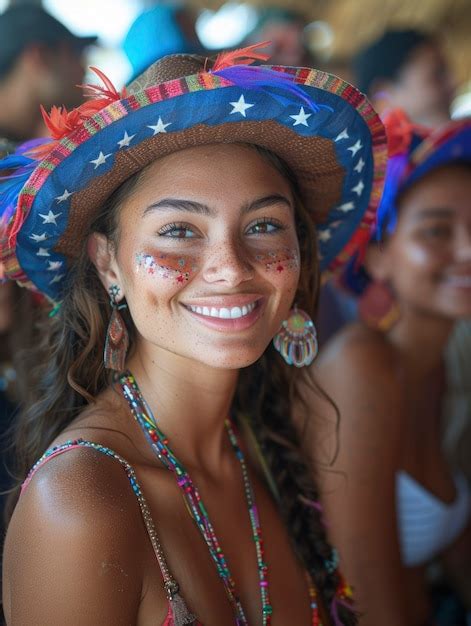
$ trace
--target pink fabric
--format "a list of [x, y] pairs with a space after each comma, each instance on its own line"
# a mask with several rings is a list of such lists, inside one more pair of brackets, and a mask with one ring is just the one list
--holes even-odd
[[73, 444], [66, 448], [57, 450], [46, 458], [40, 463], [34, 469], [27, 477], [23, 483], [21, 487], [21, 495], [29, 484], [31, 480], [36, 473], [46, 462], [64, 452], [71, 449], [78, 448], [82, 448], [81, 444]]

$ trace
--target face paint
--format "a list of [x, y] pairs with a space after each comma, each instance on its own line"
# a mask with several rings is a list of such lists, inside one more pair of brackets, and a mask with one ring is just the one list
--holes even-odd
[[141, 252], [136, 254], [136, 262], [138, 269], [143, 269], [147, 274], [176, 281], [178, 283], [186, 283], [198, 268], [192, 261], [185, 257], [170, 255], [163, 253], [159, 253], [156, 255], [152, 255]]
[[299, 266], [299, 254], [296, 249], [284, 248], [283, 249], [259, 254], [255, 255], [255, 261], [257, 262], [268, 272], [282, 273], [286, 270], [298, 270]]

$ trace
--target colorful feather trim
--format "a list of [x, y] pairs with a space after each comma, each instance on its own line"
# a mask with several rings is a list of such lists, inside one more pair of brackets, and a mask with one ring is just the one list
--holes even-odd
[[[318, 112], [323, 109], [333, 112], [332, 107], [325, 105], [320, 105], [314, 102], [299, 85], [297, 85], [292, 74], [263, 66], [249, 67], [246, 65], [237, 65], [213, 72], [212, 73], [231, 82], [239, 87], [247, 89], [256, 89], [269, 92], [271, 96], [284, 106], [295, 103], [298, 104], [300, 100], [314, 112]], [[273, 90], [278, 88], [278, 92]]]
[[265, 41], [250, 46], [235, 50], [221, 53], [217, 56], [211, 72], [215, 72], [237, 65], [249, 65], [253, 63], [257, 60], [263, 61], [267, 61], [271, 55], [267, 53], [255, 52], [260, 48], [264, 48], [272, 43], [269, 41]]
[[[17, 219], [16, 209], [19, 195], [29, 177], [37, 165], [39, 160], [40, 148], [49, 147], [52, 143], [50, 139], [39, 139], [27, 142], [18, 147], [15, 152], [9, 155], [0, 161], [0, 207], [2, 207], [2, 213], [0, 216], [0, 235], [2, 238], [10, 223], [13, 230]], [[10, 231], [9, 237], [12, 236]], [[1, 172], [5, 172], [2, 176]]]
[[96, 68], [90, 67], [101, 80], [104, 86], [87, 84], [81, 86], [88, 100], [81, 105], [69, 111], [64, 107], [53, 106], [48, 114], [41, 105], [40, 109], [45, 124], [49, 131], [51, 137], [34, 140], [22, 145], [11, 155], [2, 160], [0, 164], [0, 169], [10, 173], [0, 178], [0, 204], [3, 209], [0, 219], [0, 236], [3, 240], [6, 231], [8, 230], [8, 246], [14, 246], [18, 232], [27, 216], [22, 212], [16, 210], [18, 198], [23, 187], [40, 161], [46, 157], [61, 139], [83, 125], [84, 121], [110, 104], [127, 96], [125, 88], [120, 93], [103, 72]]

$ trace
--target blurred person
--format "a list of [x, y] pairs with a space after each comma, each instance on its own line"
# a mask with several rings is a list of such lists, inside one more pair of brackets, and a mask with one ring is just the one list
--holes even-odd
[[398, 107], [403, 109], [412, 122], [435, 128], [447, 122], [450, 118], [450, 109], [455, 91], [455, 82], [437, 36], [410, 29], [407, 30], [387, 30], [377, 39], [358, 52], [352, 63], [354, 84], [367, 95], [380, 114], [385, 110]]
[[[384, 178], [386, 147], [384, 127], [364, 97], [353, 88], [317, 70], [247, 67], [253, 59], [268, 60], [254, 49], [218, 55], [214, 60], [195, 55], [169, 55], [153, 64], [120, 94], [109, 85], [91, 88], [99, 96], [50, 123], [58, 140], [18, 153], [17, 193], [1, 206], [6, 226], [1, 252], [8, 260], [7, 277], [48, 296], [56, 314], [44, 321], [42, 343], [49, 356], [37, 374], [34, 395], [18, 422], [17, 450], [23, 487], [7, 531], [3, 586], [8, 624], [168, 624], [316, 624], [352, 626], [357, 623], [349, 589], [340, 576], [336, 554], [327, 541], [317, 502], [317, 490], [294, 427], [292, 401], [303, 371], [316, 355], [315, 331], [308, 313], [314, 310], [320, 273], [342, 264], [356, 251], [374, 217]], [[355, 211], [342, 210], [356, 195], [344, 181], [361, 180], [367, 180]], [[354, 169], [351, 146], [365, 164], [361, 176]]]
[[177, 4], [173, 2], [162, 2], [140, 14], [133, 23], [125, 37], [122, 46], [125, 53], [132, 67], [132, 79], [142, 73], [150, 64], [167, 55], [179, 53], [202, 53], [203, 49], [196, 33], [195, 26], [197, 14], [195, 10], [182, 4]]
[[[471, 500], [469, 462], [471, 451], [471, 362], [469, 351], [456, 371], [446, 366], [448, 340], [457, 322], [471, 316], [471, 119], [453, 122], [434, 132], [413, 126], [401, 112], [391, 112], [386, 121], [391, 152], [385, 189], [378, 214], [377, 230], [364, 256], [358, 256], [349, 265], [342, 278], [359, 299], [360, 321], [347, 326], [325, 345], [312, 372], [318, 382], [337, 405], [340, 416], [338, 441], [316, 430], [315, 457], [336, 458], [331, 471], [321, 471], [322, 499], [332, 540], [337, 548], [356, 593], [363, 626], [422, 626], [426, 624], [466, 625], [464, 610], [471, 610]], [[429, 588], [430, 563], [438, 564], [444, 591]], [[329, 415], [335, 424], [337, 414], [313, 397], [315, 412]], [[445, 406], [456, 385], [462, 385], [460, 402]], [[450, 408], [461, 411], [449, 429]]]
[[[412, 122], [431, 128], [437, 128], [450, 120], [450, 107], [454, 96], [455, 88], [453, 77], [437, 37], [414, 29], [405, 30], [387, 30], [382, 35], [359, 51], [351, 62], [352, 81], [370, 100], [375, 108], [382, 115], [392, 108], [400, 107]], [[346, 324], [357, 318], [356, 302], [332, 280], [325, 285], [321, 291], [318, 320], [320, 343], [324, 343]], [[452, 339], [455, 345], [460, 343], [462, 335], [469, 336], [465, 322], [456, 331], [457, 339]]]
[[242, 45], [250, 45], [259, 41], [265, 41], [270, 42], [270, 62], [275, 65], [300, 66], [312, 66], [313, 59], [305, 43], [304, 32], [306, 22], [301, 14], [290, 9], [279, 7], [264, 7], [259, 10], [256, 24], [252, 30], [246, 37]]
[[47, 110], [54, 104], [70, 107], [78, 105], [81, 101], [81, 93], [77, 86], [83, 82], [84, 70], [82, 59], [85, 48], [96, 42], [96, 37], [79, 37], [70, 32], [65, 26], [38, 6], [26, 4], [9, 7], [0, 16], [0, 135], [18, 142], [45, 135], [45, 129], [39, 106], [43, 105]]

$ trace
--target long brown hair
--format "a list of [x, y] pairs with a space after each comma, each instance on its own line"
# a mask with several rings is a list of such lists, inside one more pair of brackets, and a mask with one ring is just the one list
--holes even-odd
[[[234, 401], [234, 414], [247, 418], [263, 455], [278, 496], [278, 505], [296, 552], [315, 582], [332, 614], [339, 618], [344, 625], [351, 626], [357, 623], [356, 615], [348, 606], [335, 600], [335, 592], [340, 583], [338, 572], [332, 565], [333, 556], [318, 509], [308, 504], [318, 500], [318, 491], [314, 479], [314, 473], [301, 449], [297, 431], [291, 417], [293, 401], [299, 395], [297, 385], [300, 370], [287, 366], [271, 345], [257, 362], [241, 371]], [[16, 434], [16, 456], [19, 481], [23, 480], [32, 465], [51, 443], [82, 409], [110, 384], [110, 375], [103, 366], [103, 348], [110, 309], [108, 299], [94, 267], [85, 250], [71, 271], [67, 292], [58, 315], [48, 321], [45, 329], [39, 364], [34, 372], [36, 400], [25, 408], [18, 422]], [[312, 221], [296, 194], [296, 226], [301, 252], [301, 271], [297, 297], [299, 306], [314, 316], [319, 289], [319, 277], [317, 255], [317, 239]], [[115, 245], [119, 242], [118, 215], [120, 206], [138, 182], [140, 174], [136, 174], [112, 194], [88, 230], [105, 234]], [[255, 147], [263, 157], [288, 180], [296, 193], [295, 179], [287, 166], [276, 156], [264, 149]], [[133, 328], [132, 319], [127, 320], [132, 342]]]

